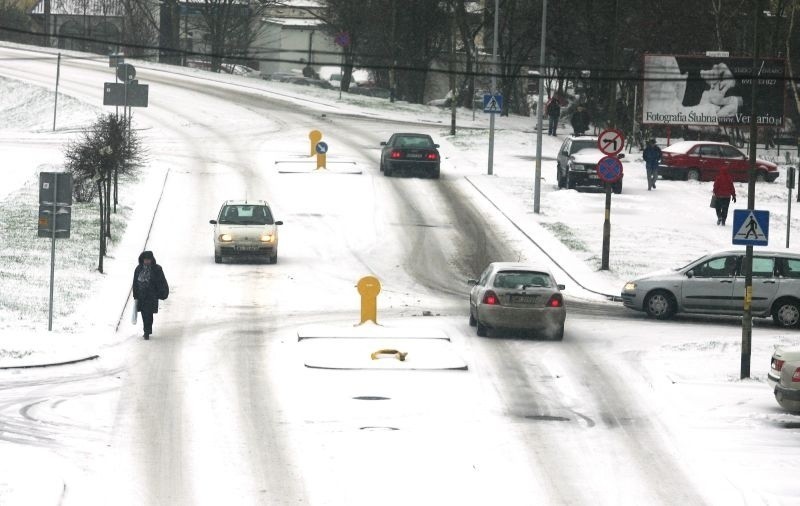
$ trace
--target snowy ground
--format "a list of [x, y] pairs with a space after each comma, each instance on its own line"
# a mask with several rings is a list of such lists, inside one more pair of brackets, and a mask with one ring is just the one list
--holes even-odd
[[[554, 258], [568, 279], [559, 279], [573, 298], [599, 299], [575, 285], [616, 296], [626, 279], [651, 271], [683, 264], [709, 251], [730, 248], [731, 227], [716, 227], [714, 212], [708, 206], [712, 183], [660, 181], [657, 190], [648, 193], [640, 156], [635, 150], [626, 156], [624, 194], [612, 196], [611, 271], [599, 273], [604, 195], [556, 189], [554, 158], [562, 138], [543, 137], [541, 214], [533, 214], [534, 129], [531, 118], [497, 118], [495, 176], [485, 175], [487, 137], [485, 116], [479, 113], [473, 123], [469, 110], [460, 112], [459, 124], [466, 127], [453, 137], [448, 135], [449, 112], [424, 106], [396, 104], [366, 97], [346, 97], [341, 103], [336, 92], [213, 75], [214, 80], [258, 89], [309, 106], [312, 98], [320, 113], [343, 112], [387, 120], [416, 120], [439, 132], [445, 178], [464, 178], [473, 186], [476, 205], [490, 213], [498, 213], [498, 227], [519, 227], [532, 241], [518, 243], [523, 258], [538, 245]], [[7, 166], [13, 167], [0, 190], [0, 277], [0, 368], [68, 361], [109, 352], [133, 330], [124, 314], [130, 262], [142, 248], [161, 186], [168, 175], [163, 166], [154, 163], [138, 180], [125, 182], [118, 230], [126, 232], [115, 241], [104, 276], [94, 271], [93, 245], [59, 240], [54, 332], [47, 332], [49, 241], [24, 236], [33, 235], [36, 213], [35, 191], [38, 171], [57, 169], [63, 143], [98, 112], [89, 105], [60, 96], [57, 130], [52, 129], [51, 92], [0, 77], [0, 144]], [[697, 458], [697, 473], [709, 475], [709, 491], [719, 491], [718, 503], [753, 504], [791, 504], [800, 498], [798, 483], [772, 484], [770, 468], [796, 466], [800, 461], [796, 438], [798, 417], [781, 413], [764, 381], [770, 355], [775, 345], [800, 344], [800, 334], [757, 322], [753, 340], [753, 380], [738, 381], [740, 329], [733, 318], [710, 324], [687, 317], [667, 324], [641, 319], [612, 319], [601, 332], [591, 317], [568, 319], [569, 329], [576, 334], [597, 332], [615, 341], [607, 356], [639, 367], [646, 382], [642, 392], [651, 395], [681, 450]], [[47, 486], [32, 485], [29, 471], [16, 465], [19, 446], [0, 451], [0, 503], [48, 503], [44, 496], [57, 497], [59, 479], [47, 480]], [[786, 224], [786, 190], [781, 177], [776, 184], [758, 184], [755, 207], [771, 211], [771, 248], [782, 248]], [[739, 484], [740, 496], [735, 496], [705, 464], [709, 453], [714, 455], [726, 481]], [[91, 208], [77, 209], [73, 226], [89, 235], [92, 231]], [[740, 209], [746, 201], [746, 185], [737, 183]], [[798, 221], [792, 218], [792, 233], [797, 239]], [[777, 153], [762, 154], [778, 160]]]

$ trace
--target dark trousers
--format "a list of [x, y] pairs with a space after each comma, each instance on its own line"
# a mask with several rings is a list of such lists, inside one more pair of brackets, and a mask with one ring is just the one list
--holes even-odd
[[731, 196], [727, 197], [716, 197], [716, 203], [715, 208], [718, 220], [721, 220], [721, 223], [724, 224], [727, 218], [728, 211], [731, 200]]
[[153, 314], [152, 312], [141, 310], [141, 314], [143, 325], [143, 331], [148, 334], [152, 334]]
[[559, 116], [549, 116], [548, 134], [552, 136], [556, 136], [557, 125], [558, 127]]

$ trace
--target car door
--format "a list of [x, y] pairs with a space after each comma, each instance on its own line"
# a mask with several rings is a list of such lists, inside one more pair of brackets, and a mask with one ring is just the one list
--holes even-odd
[[720, 146], [720, 150], [723, 162], [723, 166], [727, 167], [731, 176], [734, 181], [747, 181], [749, 178], [748, 169], [749, 171], [749, 162], [746, 156], [737, 149], [731, 146]]
[[739, 255], [723, 255], [703, 262], [695, 266], [687, 272], [681, 287], [681, 304], [686, 311], [695, 312], [730, 312], [734, 306], [733, 297], [734, 282], [738, 271]]
[[697, 147], [697, 152], [700, 156], [698, 160], [698, 165], [701, 171], [700, 180], [713, 180], [723, 164], [722, 156], [717, 145], [701, 145]]
[[[779, 280], [775, 274], [775, 258], [771, 256], [754, 256], [752, 267], [752, 292], [751, 309], [754, 314], [758, 313], [762, 313], [768, 310], [779, 288]], [[744, 271], [742, 275], [738, 276], [734, 283], [734, 304], [733, 309], [744, 309], [745, 280]]]

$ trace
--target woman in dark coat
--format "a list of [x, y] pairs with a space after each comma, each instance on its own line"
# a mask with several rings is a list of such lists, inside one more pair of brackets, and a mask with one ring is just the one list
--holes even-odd
[[133, 296], [137, 305], [137, 311], [141, 313], [144, 333], [143, 338], [147, 340], [152, 333], [153, 314], [158, 312], [158, 301], [167, 299], [169, 292], [169, 287], [162, 268], [157, 263], [151, 251], [143, 251], [138, 258], [138, 265], [135, 269], [133, 279]]

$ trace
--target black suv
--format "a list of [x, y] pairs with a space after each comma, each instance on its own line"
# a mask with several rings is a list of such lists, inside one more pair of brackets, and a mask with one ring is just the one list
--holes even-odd
[[[605, 183], [599, 178], [596, 169], [597, 164], [605, 155], [597, 147], [598, 140], [597, 136], [568, 136], [560, 148], [557, 158], [557, 173], [558, 187], [572, 189], [584, 187], [595, 187], [604, 188]], [[617, 194], [622, 193], [622, 179], [612, 184], [612, 191]], [[625, 154], [618, 154], [618, 158], [623, 158]]]

